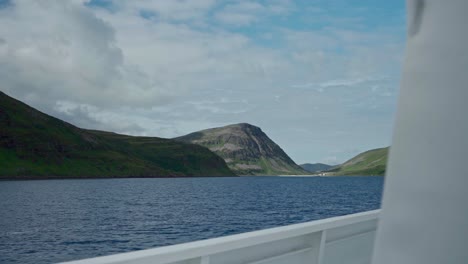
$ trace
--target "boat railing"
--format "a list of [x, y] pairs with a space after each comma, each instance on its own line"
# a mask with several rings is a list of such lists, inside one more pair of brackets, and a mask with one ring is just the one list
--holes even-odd
[[289, 264], [365, 264], [371, 262], [374, 239], [378, 221], [379, 210], [365, 212], [279, 227], [204, 240], [132, 252], [68, 262], [68, 264], [122, 264], [126, 263], [139, 264], [264, 264], [278, 264], [282, 263]]

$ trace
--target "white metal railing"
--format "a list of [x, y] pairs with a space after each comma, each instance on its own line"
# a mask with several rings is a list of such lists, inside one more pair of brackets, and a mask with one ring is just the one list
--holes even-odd
[[366, 264], [370, 263], [378, 220], [379, 210], [371, 211], [280, 227], [228, 236], [157, 248], [69, 262], [66, 264], [121, 264], [125, 263], [144, 264], [255, 264], [278, 264], [282, 263], [293, 264]]

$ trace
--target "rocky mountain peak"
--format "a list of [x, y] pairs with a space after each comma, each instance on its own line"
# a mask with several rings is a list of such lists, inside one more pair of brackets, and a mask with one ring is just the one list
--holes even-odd
[[247, 123], [240, 123], [222, 127], [209, 129], [196, 132], [175, 139], [204, 146], [208, 148], [223, 158], [231, 169], [239, 175], [278, 175], [305, 174], [306, 172], [299, 166], [274, 142], [258, 127]]

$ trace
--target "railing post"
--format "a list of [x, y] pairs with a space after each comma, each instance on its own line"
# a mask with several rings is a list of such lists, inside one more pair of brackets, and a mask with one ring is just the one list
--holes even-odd
[[208, 256], [201, 256], [200, 259], [200, 264], [210, 264], [210, 257]]
[[324, 253], [325, 249], [326, 241], [327, 230], [326, 229], [322, 231], [321, 234], [319, 246], [317, 262], [319, 264], [323, 264], [324, 260]]

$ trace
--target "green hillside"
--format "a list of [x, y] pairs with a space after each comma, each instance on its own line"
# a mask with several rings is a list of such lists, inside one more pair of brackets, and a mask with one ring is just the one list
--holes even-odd
[[234, 175], [223, 160], [206, 148], [197, 145], [184, 143], [168, 139], [149, 137], [135, 137], [106, 132], [84, 130], [40, 112], [0, 92], [0, 178], [12, 178], [16, 179], [29, 178], [37, 179], [42, 178], [131, 177], [165, 177], [188, 176], [230, 176]]
[[332, 169], [327, 171], [327, 175], [329, 171], [331, 175], [384, 175], [386, 167], [388, 156], [389, 147], [385, 148], [382, 148], [370, 150], [362, 153], [356, 156], [342, 164]]

